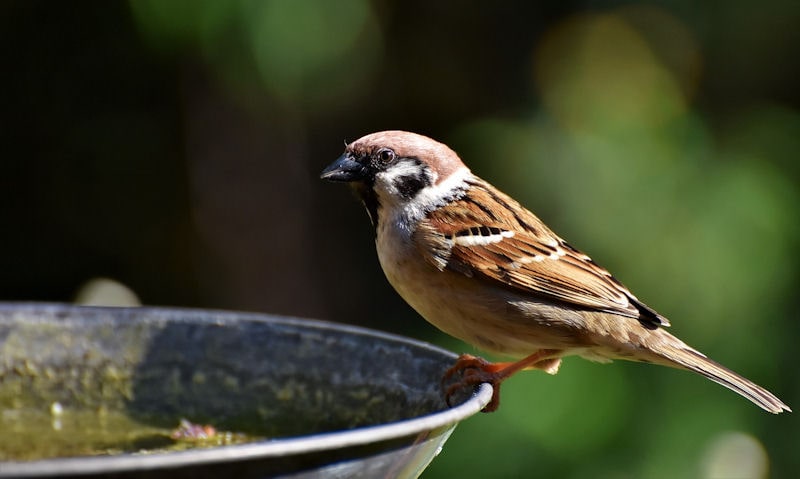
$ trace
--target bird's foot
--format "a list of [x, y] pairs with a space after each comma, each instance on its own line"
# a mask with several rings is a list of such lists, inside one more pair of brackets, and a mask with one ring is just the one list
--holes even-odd
[[442, 385], [447, 405], [452, 406], [455, 395], [468, 387], [474, 387], [483, 383], [489, 383], [493, 388], [493, 394], [491, 399], [481, 412], [493, 412], [499, 407], [500, 384], [510, 376], [523, 369], [540, 369], [554, 375], [560, 366], [562, 351], [558, 350], [539, 350], [516, 362], [492, 363], [481, 358], [467, 354], [462, 354], [453, 366], [446, 371], [442, 379]]
[[482, 412], [493, 412], [499, 407], [500, 384], [508, 376], [498, 373], [504, 368], [504, 363], [492, 363], [481, 358], [467, 354], [462, 354], [454, 365], [446, 371], [442, 379], [442, 385], [447, 405], [452, 406], [457, 395], [466, 388], [475, 386], [485, 383], [492, 385], [493, 389], [493, 394], [489, 403], [483, 408]]

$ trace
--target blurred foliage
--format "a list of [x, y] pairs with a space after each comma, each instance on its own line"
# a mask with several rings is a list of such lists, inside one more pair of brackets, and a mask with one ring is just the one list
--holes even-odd
[[[132, 0], [128, 2], [5, 2], [0, 12], [2, 47], [9, 66], [3, 81], [4, 219], [2, 286], [5, 299], [68, 299], [90, 277], [107, 276], [127, 284], [146, 303], [251, 309], [353, 322], [429, 339], [454, 351], [476, 350], [436, 333], [396, 296], [381, 277], [365, 215], [343, 189], [317, 183], [317, 172], [340, 153], [343, 142], [380, 129], [401, 128], [428, 134], [454, 147], [474, 171], [530, 207], [558, 232], [610, 270], [642, 299], [672, 319], [677, 336], [768, 388], [792, 406], [800, 405], [800, 390], [793, 348], [800, 338], [798, 307], [800, 227], [800, 96], [797, 88], [800, 3], [776, 0], [754, 3], [738, 0], [715, 6], [690, 2], [481, 2]], [[792, 414], [773, 417], [726, 390], [689, 374], [641, 364], [599, 365], [569, 357], [556, 376], [524, 372], [506, 383], [500, 410], [462, 423], [424, 477], [788, 477], [799, 469], [800, 421]]]
[[313, 108], [324, 108], [332, 102], [341, 103], [351, 99], [367, 79], [371, 68], [378, 59], [380, 35], [371, 5], [366, 0], [343, 0], [332, 2], [321, 0], [286, 1], [278, 0], [195, 1], [191, 0], [136, 0], [130, 2], [131, 10], [144, 36], [153, 46], [162, 51], [196, 47], [235, 92], [243, 76], [255, 72], [259, 86], [282, 102], [309, 105]]

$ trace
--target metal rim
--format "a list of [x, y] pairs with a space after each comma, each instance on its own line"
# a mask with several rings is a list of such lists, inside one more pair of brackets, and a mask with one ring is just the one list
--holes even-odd
[[[491, 400], [493, 389], [490, 384], [482, 384], [468, 400], [457, 406], [440, 412], [387, 424], [329, 433], [188, 451], [142, 455], [124, 455], [109, 457], [79, 457], [48, 459], [26, 462], [0, 462], [0, 476], [17, 476], [67, 474], [87, 474], [161, 468], [173, 468], [182, 466], [284, 456], [357, 446], [410, 436], [451, 426], [482, 410]], [[251, 320], [266, 320], [324, 330], [328, 329], [358, 335], [366, 335], [429, 350], [456, 359], [456, 354], [430, 344], [401, 336], [360, 327], [317, 320], [228, 311], [181, 308], [161, 308], [157, 307], [125, 308], [91, 307], [46, 303], [2, 303], [0, 307], [0, 312], [53, 314], [66, 309], [92, 314], [103, 313], [124, 309], [131, 313], [146, 312], [164, 317], [180, 314], [203, 314], [206, 321], [215, 321], [207, 316], [233, 317]]]

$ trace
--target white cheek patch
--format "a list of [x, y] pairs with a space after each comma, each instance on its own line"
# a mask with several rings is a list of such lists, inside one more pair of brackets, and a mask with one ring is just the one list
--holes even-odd
[[425, 189], [418, 194], [415, 202], [419, 204], [421, 208], [431, 208], [440, 205], [446, 200], [452, 197], [455, 192], [464, 190], [467, 186], [466, 180], [472, 176], [470, 170], [464, 166], [462, 166], [440, 182], [436, 184], [437, 179], [434, 173], [432, 180], [433, 185]]
[[415, 176], [420, 174], [420, 166], [409, 161], [399, 161], [398, 163], [387, 169], [376, 174], [375, 179], [376, 186], [390, 193], [397, 193], [395, 190], [395, 186], [400, 178], [411, 176]]
[[398, 191], [396, 186], [403, 177], [420, 173], [420, 165], [409, 161], [401, 161], [384, 171], [376, 174], [374, 187], [385, 217], [396, 223], [402, 229], [410, 231], [414, 229], [416, 222], [425, 217], [428, 212], [442, 205], [467, 187], [466, 180], [472, 176], [470, 170], [464, 166], [454, 171], [447, 177], [437, 183], [438, 178], [436, 172], [424, 167], [430, 181], [430, 185], [423, 188], [412, 198], [406, 198]]

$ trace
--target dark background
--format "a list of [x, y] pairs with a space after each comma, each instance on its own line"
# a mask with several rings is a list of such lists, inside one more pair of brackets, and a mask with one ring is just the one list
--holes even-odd
[[[91, 278], [110, 278], [129, 287], [143, 303], [260, 311], [354, 323], [426, 339], [458, 352], [477, 352], [438, 333], [401, 301], [382, 278], [367, 217], [345, 188], [320, 182], [317, 174], [341, 153], [344, 142], [381, 129], [405, 129], [433, 136], [455, 148], [474, 171], [530, 207], [563, 236], [611, 270], [640, 297], [672, 320], [674, 334], [773, 391], [792, 407], [800, 404], [796, 349], [800, 333], [798, 295], [800, 104], [800, 3], [785, 1], [711, 3], [579, 1], [553, 2], [294, 1], [59, 1], [0, 1], [0, 221], [0, 300], [71, 301]], [[725, 390], [685, 373], [625, 362], [604, 366], [569, 358], [555, 378], [534, 372], [521, 374], [504, 387], [503, 405], [497, 413], [475, 417], [461, 425], [425, 477], [723, 477], [732, 470], [740, 477], [788, 477], [799, 468], [800, 424], [792, 413], [774, 417]]]

